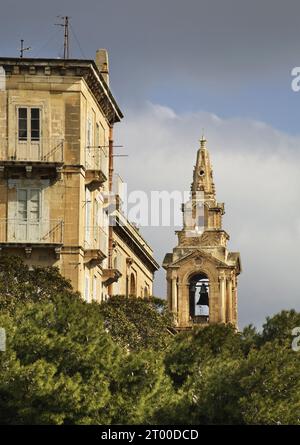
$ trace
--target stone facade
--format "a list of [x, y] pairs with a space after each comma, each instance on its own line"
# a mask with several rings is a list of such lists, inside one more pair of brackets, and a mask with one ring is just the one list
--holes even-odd
[[202, 139], [197, 155], [196, 165], [194, 169], [190, 202], [183, 206], [184, 220], [183, 230], [177, 232], [178, 244], [173, 250], [173, 252], [166, 255], [163, 264], [167, 274], [167, 295], [169, 307], [174, 315], [178, 329], [190, 329], [195, 325], [211, 323], [230, 323], [237, 327], [237, 278], [241, 271], [240, 254], [233, 252], [228, 252], [227, 247], [229, 236], [222, 227], [222, 217], [224, 213], [224, 203], [217, 203], [213, 178], [213, 173], [205, 139]]
[[[114, 274], [112, 270], [113, 232], [109, 225], [107, 197], [112, 188], [113, 166], [113, 127], [123, 116], [109, 88], [107, 52], [99, 50], [96, 56], [96, 62], [87, 60], [34, 59], [0, 58], [2, 77], [0, 88], [0, 251], [22, 256], [28, 265], [58, 266], [62, 274], [71, 281], [75, 290], [80, 292], [87, 301], [101, 301], [111, 294], [112, 283], [121, 277], [122, 272]], [[151, 288], [154, 274], [148, 274], [148, 262], [144, 268]], [[142, 270], [145, 265], [140, 260]]]
[[153, 276], [155, 272], [159, 267], [153, 257], [153, 251], [141, 235], [138, 229], [125, 218], [119, 209], [115, 215], [115, 223], [113, 234], [113, 245], [112, 264], [113, 268], [119, 270], [121, 274], [119, 280], [112, 285], [112, 295], [138, 296], [136, 297], [146, 298], [153, 295]]

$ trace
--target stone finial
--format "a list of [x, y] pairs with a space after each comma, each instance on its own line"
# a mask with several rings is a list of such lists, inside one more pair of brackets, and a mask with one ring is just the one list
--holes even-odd
[[202, 134], [202, 136], [199, 142], [200, 142], [200, 148], [202, 149], [206, 149], [206, 143], [207, 141], [205, 137], [204, 138], [204, 134]]

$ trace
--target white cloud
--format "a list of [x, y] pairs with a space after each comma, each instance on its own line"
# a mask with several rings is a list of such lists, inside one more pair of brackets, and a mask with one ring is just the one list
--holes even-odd
[[[198, 140], [204, 127], [213, 166], [218, 200], [224, 201], [227, 212], [224, 219], [224, 226], [231, 236], [230, 248], [241, 252], [244, 271], [240, 278], [239, 293], [239, 311], [240, 327], [251, 322], [260, 325], [266, 316], [285, 308], [295, 308], [300, 310], [300, 300], [298, 278], [300, 266], [299, 258], [300, 236], [300, 212], [298, 195], [300, 190], [299, 157], [300, 138], [282, 133], [264, 123], [243, 119], [223, 119], [213, 114], [201, 111], [197, 113], [177, 114], [169, 108], [147, 103], [143, 109], [135, 110], [127, 110], [125, 120], [117, 129], [115, 138], [116, 142], [124, 145], [124, 153], [129, 154], [128, 158], [116, 158], [116, 169], [129, 184], [129, 188], [148, 191], [153, 190], [189, 190], [198, 146]], [[174, 228], [144, 228], [143, 233], [154, 249], [157, 258], [160, 262], [166, 253], [175, 246]], [[165, 297], [165, 285], [164, 270], [157, 274], [155, 290], [157, 295]]]

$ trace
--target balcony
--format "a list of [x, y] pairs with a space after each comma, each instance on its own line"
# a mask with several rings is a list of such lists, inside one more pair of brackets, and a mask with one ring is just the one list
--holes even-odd
[[14, 219], [8, 218], [10, 219], [0, 219], [0, 248], [24, 248], [27, 256], [30, 256], [32, 248], [37, 247], [54, 248], [56, 255], [60, 255], [61, 246], [63, 245], [63, 220], [53, 220], [45, 219], [28, 221], [30, 220]]
[[[105, 286], [109, 286], [118, 281], [122, 276], [122, 263], [121, 254], [117, 253], [114, 257], [112, 261], [111, 267], [102, 269], [102, 282]], [[113, 247], [115, 243], [116, 242], [113, 242]]]
[[0, 141], [0, 174], [8, 176], [12, 174], [15, 175], [21, 172], [30, 177], [34, 171], [38, 170], [41, 174], [53, 176], [60, 180], [62, 168], [64, 161], [64, 141], [60, 138], [42, 138], [39, 140], [21, 141], [16, 138], [14, 139], [7, 139]]
[[91, 226], [85, 227], [85, 231], [84, 252], [85, 258], [84, 262], [92, 264], [101, 264], [103, 260], [107, 257], [108, 251], [108, 235], [101, 227], [97, 226]]
[[197, 315], [199, 316], [195, 316], [191, 317], [193, 324], [201, 325], [205, 325], [209, 323], [209, 318], [208, 314], [207, 316], [202, 315], [202, 316]]
[[103, 271], [103, 275], [102, 277], [103, 283], [105, 286], [109, 286], [114, 283], [117, 282], [122, 275], [122, 273], [117, 269], [104, 269]]
[[88, 146], [85, 151], [85, 165], [86, 173], [85, 177], [86, 185], [92, 190], [100, 187], [103, 183], [107, 181], [108, 167], [108, 156], [105, 151], [103, 147], [97, 146], [94, 147]]

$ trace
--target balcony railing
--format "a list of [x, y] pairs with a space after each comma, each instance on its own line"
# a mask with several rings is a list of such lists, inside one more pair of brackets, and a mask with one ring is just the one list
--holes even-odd
[[61, 138], [57, 138], [40, 138], [40, 140], [19, 140], [18, 138], [6, 139], [0, 140], [0, 161], [17, 162], [26, 162], [53, 163], [63, 163], [64, 155], [64, 140]]
[[191, 317], [194, 324], [207, 324], [209, 321], [209, 315], [203, 316], [198, 316], [200, 315]]
[[47, 219], [33, 220], [13, 219], [9, 218], [7, 219], [0, 219], [0, 243], [28, 244], [63, 244], [63, 220], [51, 220]]
[[107, 255], [108, 251], [108, 234], [101, 227], [97, 226], [87, 226], [89, 227], [85, 227], [85, 236], [84, 249], [87, 250], [99, 250], [105, 255]]
[[85, 152], [85, 168], [88, 170], [95, 170], [100, 171], [100, 170], [105, 174], [103, 175], [107, 175], [108, 171], [108, 156], [106, 151], [105, 148], [100, 147], [93, 147], [87, 146]]

